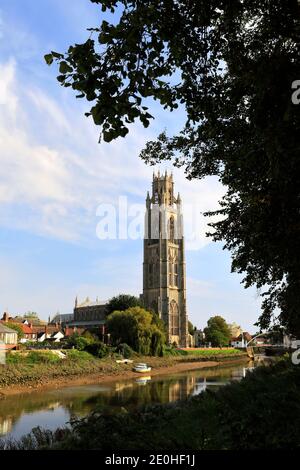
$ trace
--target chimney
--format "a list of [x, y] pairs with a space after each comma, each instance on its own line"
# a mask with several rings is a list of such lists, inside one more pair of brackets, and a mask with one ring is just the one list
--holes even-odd
[[9, 318], [9, 314], [6, 312], [4, 312], [2, 320], [5, 322], [8, 322]]

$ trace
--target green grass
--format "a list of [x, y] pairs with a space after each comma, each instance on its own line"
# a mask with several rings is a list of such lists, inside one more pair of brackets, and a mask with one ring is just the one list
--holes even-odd
[[199, 349], [181, 350], [181, 351], [186, 353], [186, 355], [199, 356], [199, 357], [216, 356], [222, 356], [226, 355], [227, 356], [236, 355], [240, 355], [244, 352], [237, 349], [230, 348], [214, 349], [206, 348], [208, 349]]
[[168, 357], [169, 356], [181, 356], [190, 357], [209, 358], [235, 356], [239, 356], [247, 354], [240, 350], [231, 348], [213, 349], [208, 348], [206, 349], [178, 349], [170, 346], [164, 348], [164, 356]]

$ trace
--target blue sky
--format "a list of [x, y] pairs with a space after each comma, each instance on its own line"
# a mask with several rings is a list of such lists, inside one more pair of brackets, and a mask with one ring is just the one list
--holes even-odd
[[[183, 112], [167, 113], [154, 104], [151, 111], [157, 118], [148, 129], [134, 125], [129, 136], [109, 144], [98, 145], [98, 129], [83, 115], [89, 104], [76, 99], [72, 91], [60, 87], [56, 80], [56, 67], [47, 67], [42, 57], [52, 49], [63, 53], [71, 43], [84, 41], [89, 36], [85, 28], [98, 25], [102, 14], [99, 7], [86, 0], [1, 0], [0, 7], [0, 242], [0, 311], [8, 310], [12, 315], [34, 309], [43, 319], [57, 312], [68, 313], [72, 311], [75, 296], [106, 299], [121, 292], [139, 294], [142, 289], [142, 240], [99, 240], [96, 235], [98, 205], [102, 203], [117, 204], [119, 196], [127, 196], [129, 204], [144, 204], [146, 192], [150, 189], [153, 169], [144, 165], [138, 156], [146, 141], [155, 137], [165, 128], [171, 133], [180, 130], [184, 117]], [[253, 324], [259, 316], [260, 302], [254, 289], [244, 290], [240, 283], [242, 277], [230, 272], [230, 254], [205, 237], [206, 221], [200, 215], [198, 225], [194, 227], [195, 213], [215, 208], [225, 189], [214, 178], [190, 182], [185, 179], [183, 171], [174, 170], [175, 185], [185, 204], [195, 207], [185, 212], [188, 311], [192, 322], [202, 328], [211, 315], [220, 314], [230, 322], [235, 321], [251, 332], [256, 330]]]

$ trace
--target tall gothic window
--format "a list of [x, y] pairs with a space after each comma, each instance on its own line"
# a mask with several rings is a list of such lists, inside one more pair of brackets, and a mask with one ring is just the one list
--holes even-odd
[[177, 260], [175, 260], [175, 264], [173, 265], [174, 277], [174, 286], [180, 287], [179, 286], [178, 278], [179, 280], [178, 273], [178, 267]]
[[172, 287], [173, 283], [173, 265], [171, 261], [169, 264], [169, 285], [171, 285]]
[[154, 283], [154, 266], [153, 264], [149, 264], [149, 286], [151, 286], [152, 287]]
[[172, 242], [174, 242], [174, 233], [175, 231], [174, 218], [172, 215], [169, 220], [169, 240]]
[[178, 336], [179, 334], [179, 311], [178, 306], [175, 300], [172, 300], [170, 304], [170, 332], [172, 336]]

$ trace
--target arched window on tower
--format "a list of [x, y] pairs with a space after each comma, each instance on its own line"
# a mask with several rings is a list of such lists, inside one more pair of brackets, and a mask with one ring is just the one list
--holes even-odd
[[179, 287], [179, 283], [178, 270], [178, 265], [177, 260], [175, 257], [174, 266], [173, 264], [174, 276], [174, 286]]
[[173, 265], [171, 261], [169, 264], [169, 285], [172, 286], [173, 286]]
[[169, 220], [169, 240], [172, 242], [174, 242], [175, 229], [174, 218], [172, 215]]
[[178, 336], [179, 334], [179, 311], [178, 306], [175, 300], [172, 300], [170, 304], [170, 334], [173, 336]]
[[154, 281], [154, 264], [150, 263], [149, 266], [149, 287], [153, 287]]

